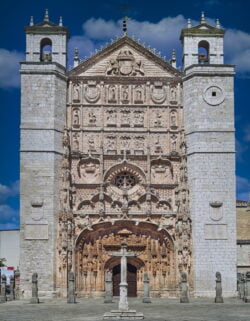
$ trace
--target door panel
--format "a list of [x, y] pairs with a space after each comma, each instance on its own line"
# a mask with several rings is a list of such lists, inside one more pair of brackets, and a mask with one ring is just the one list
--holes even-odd
[[[137, 268], [130, 264], [127, 264], [127, 273], [128, 293], [128, 297], [136, 297], [137, 295]], [[113, 296], [119, 296], [120, 294], [119, 288], [121, 273], [120, 269], [120, 265], [118, 265], [113, 268]]]

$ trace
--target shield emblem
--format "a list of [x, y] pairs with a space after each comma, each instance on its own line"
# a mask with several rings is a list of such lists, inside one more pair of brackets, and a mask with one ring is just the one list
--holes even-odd
[[165, 100], [166, 96], [166, 92], [165, 88], [161, 87], [153, 87], [151, 92], [152, 98], [153, 101], [157, 103], [161, 103]]
[[95, 102], [99, 99], [100, 93], [99, 87], [95, 86], [87, 86], [86, 88], [85, 95], [86, 99], [91, 102]]
[[130, 60], [121, 60], [120, 62], [119, 60], [120, 73], [123, 75], [127, 75], [131, 74], [132, 70], [133, 70], [132, 61]]

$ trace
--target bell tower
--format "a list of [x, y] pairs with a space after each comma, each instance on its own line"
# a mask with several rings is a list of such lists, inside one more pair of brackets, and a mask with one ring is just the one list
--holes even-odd
[[56, 225], [59, 205], [59, 170], [62, 154], [62, 138], [66, 114], [66, 93], [67, 87], [66, 66], [68, 31], [62, 24], [62, 18], [57, 26], [49, 21], [48, 11], [46, 10], [43, 22], [34, 25], [32, 17], [29, 26], [25, 27], [26, 37], [26, 60], [21, 63], [21, 132], [20, 155], [20, 216], [21, 220], [20, 229], [20, 248], [21, 262], [20, 266], [21, 278], [21, 288], [25, 298], [30, 296], [31, 289], [30, 284], [32, 273], [37, 272], [39, 279], [39, 290], [45, 295], [53, 295], [55, 288], [55, 257]]
[[214, 296], [214, 287], [215, 273], [219, 271], [222, 275], [223, 289], [223, 296], [234, 296], [236, 289], [236, 229], [235, 176], [234, 97], [234, 66], [224, 64], [224, 54], [223, 41], [225, 30], [221, 29], [218, 19], [215, 26], [207, 25], [204, 13], [202, 13], [200, 25], [192, 27], [189, 19], [187, 27], [181, 31], [181, 39], [183, 46], [183, 96], [184, 124], [187, 147], [187, 165], [189, 181], [190, 199], [190, 207], [192, 222], [194, 283], [194, 296]]

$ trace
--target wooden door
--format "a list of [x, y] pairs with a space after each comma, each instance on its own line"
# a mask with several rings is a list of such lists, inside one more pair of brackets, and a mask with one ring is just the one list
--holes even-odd
[[[128, 293], [128, 297], [136, 297], [137, 295], [137, 268], [130, 264], [127, 264], [127, 273]], [[120, 269], [120, 265], [118, 265], [113, 268], [113, 296], [119, 296], [120, 294], [119, 288], [121, 273]]]

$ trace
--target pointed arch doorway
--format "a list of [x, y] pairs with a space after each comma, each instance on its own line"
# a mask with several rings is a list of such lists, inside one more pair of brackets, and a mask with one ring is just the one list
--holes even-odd
[[[129, 263], [127, 263], [127, 274], [128, 292], [128, 297], [136, 297], [137, 295], [137, 267]], [[113, 274], [113, 279], [112, 277], [113, 285], [113, 296], [118, 296], [120, 295], [120, 291], [119, 286], [121, 278], [121, 268], [120, 264], [116, 265], [115, 265], [112, 270]]]

